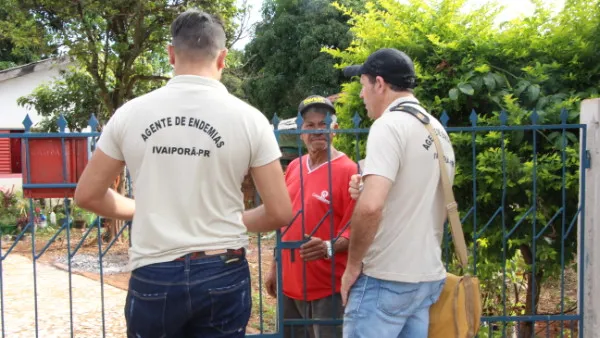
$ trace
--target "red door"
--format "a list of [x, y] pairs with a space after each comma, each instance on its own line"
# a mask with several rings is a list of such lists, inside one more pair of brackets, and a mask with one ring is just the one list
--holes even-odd
[[[11, 143], [9, 138], [0, 138], [0, 174], [10, 174], [12, 169], [11, 166]], [[11, 131], [5, 130], [0, 130], [0, 133], [8, 133]]]
[[[11, 158], [11, 172], [14, 174], [21, 174], [22, 172], [21, 144], [22, 138], [10, 138]], [[14, 130], [10, 133], [23, 133], [23, 130]]]

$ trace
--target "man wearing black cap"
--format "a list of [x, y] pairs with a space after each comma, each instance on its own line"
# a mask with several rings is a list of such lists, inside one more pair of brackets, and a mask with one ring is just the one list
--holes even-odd
[[[348, 192], [347, 185], [350, 179], [358, 170], [357, 165], [343, 153], [335, 149], [330, 143], [334, 133], [308, 133], [300, 135], [308, 151], [307, 156], [301, 156], [290, 163], [286, 171], [286, 182], [293, 207], [294, 214], [301, 213], [288, 228], [282, 229], [282, 240], [286, 242], [306, 241], [299, 249], [284, 249], [281, 254], [282, 272], [283, 311], [285, 319], [343, 319], [343, 310], [340, 293], [341, 279], [347, 260], [347, 252], [349, 233], [348, 223], [355, 203]], [[302, 118], [301, 129], [311, 131], [327, 129], [327, 123], [331, 123], [330, 129], [337, 129], [334, 105], [329, 100], [321, 96], [314, 95], [308, 97], [301, 102], [298, 109]], [[309, 337], [342, 337], [342, 326], [308, 325], [308, 333], [303, 325], [293, 327], [285, 326], [284, 337], [304, 337], [307, 332]], [[266, 287], [269, 294], [276, 298], [276, 271], [274, 263], [266, 282]], [[327, 120], [328, 113], [332, 121]]]
[[399, 106], [408, 106], [427, 117], [441, 140], [447, 168], [452, 182], [454, 175], [454, 154], [450, 140], [442, 125], [419, 104], [412, 91], [417, 82], [412, 60], [405, 54], [395, 49], [385, 48], [370, 55], [364, 64], [345, 68], [345, 76], [359, 76], [362, 87], [360, 95], [373, 122], [367, 141], [366, 156], [362, 178], [357, 175], [352, 178], [349, 191], [353, 197], [358, 199], [351, 221], [353, 234], [350, 240], [347, 268], [342, 279], [341, 295], [345, 304], [344, 337], [399, 337], [426, 338], [428, 334], [429, 308], [438, 299], [445, 281], [446, 273], [441, 257], [443, 226], [446, 215], [443, 192], [440, 182], [440, 170], [435, 147], [426, 128], [415, 116], [399, 110]]

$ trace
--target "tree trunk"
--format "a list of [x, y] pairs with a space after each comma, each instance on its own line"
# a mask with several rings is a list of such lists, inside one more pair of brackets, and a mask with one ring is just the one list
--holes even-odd
[[[536, 272], [532, 270], [526, 275], [527, 279], [527, 290], [525, 308], [525, 315], [536, 315], [540, 296], [541, 288], [540, 282], [543, 276], [543, 271]], [[520, 322], [519, 338], [531, 338], [535, 337], [535, 327], [534, 322]], [[534, 259], [531, 249], [528, 245], [521, 245], [520, 250], [523, 256], [525, 263], [531, 267]]]

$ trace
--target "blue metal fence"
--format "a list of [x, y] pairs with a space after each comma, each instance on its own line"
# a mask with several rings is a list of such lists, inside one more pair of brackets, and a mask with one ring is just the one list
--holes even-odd
[[[583, 330], [582, 287], [578, 282], [583, 280], [583, 230], [584, 192], [579, 186], [585, 186], [585, 167], [589, 165], [585, 149], [586, 125], [568, 122], [569, 114], [564, 110], [553, 115], [534, 112], [512, 116], [503, 112], [480, 117], [473, 111], [469, 117], [470, 126], [448, 126], [449, 116], [444, 112], [439, 119], [450, 134], [456, 152], [457, 172], [454, 188], [470, 250], [471, 273], [478, 275], [481, 280], [484, 297], [484, 313], [479, 337], [564, 337], [574, 337]], [[361, 117], [356, 113], [352, 119], [352, 128], [320, 131], [295, 129], [275, 130], [277, 139], [295, 137], [300, 157], [302, 145], [299, 134], [334, 132], [338, 137], [337, 144], [358, 161], [364, 151], [360, 144], [366, 137], [369, 128], [361, 128]], [[453, 255], [450, 231], [447, 224], [444, 245], [444, 256], [449, 272], [461, 273]], [[284, 325], [337, 324], [342, 320], [285, 320], [279, 313], [280, 331]], [[283, 241], [278, 233], [277, 250], [297, 249], [306, 241]], [[295, 126], [302, 126], [302, 118], [298, 115]], [[296, 216], [309, 211], [303, 206]], [[577, 242], [581, 243], [579, 256], [576, 255]], [[275, 115], [273, 125], [278, 126], [280, 121]], [[330, 221], [324, 218], [321, 223]]]
[[[584, 255], [583, 238], [584, 191], [578, 185], [585, 186], [586, 148], [586, 125], [568, 123], [569, 115], [564, 111], [555, 116], [531, 114], [515, 116], [504, 113], [479, 116], [472, 112], [469, 126], [449, 126], [449, 117], [444, 113], [440, 119], [450, 134], [455, 148], [457, 167], [455, 190], [469, 247], [472, 272], [481, 277], [484, 300], [484, 313], [479, 337], [539, 336], [544, 337], [576, 337], [583, 329], [583, 294], [581, 284], [584, 266], [581, 260]], [[25, 336], [46, 337], [50, 326], [61, 336], [124, 336], [124, 320], [119, 302], [124, 302], [125, 291], [119, 292], [109, 284], [126, 288], [126, 273], [105, 272], [115, 257], [126, 257], [129, 222], [119, 226], [114, 237], [109, 236], [103, 219], [80, 211], [69, 200], [25, 199], [8, 193], [2, 193], [0, 224], [0, 318], [3, 337]], [[277, 263], [278, 281], [281, 285], [281, 251], [299, 248], [305, 241], [283, 241], [281, 230], [273, 234], [252, 234], [249, 258], [253, 273], [253, 313], [248, 334], [260, 337], [282, 337], [284, 325], [339, 325], [342, 318], [308, 319], [283, 319], [281, 286], [275, 300], [265, 294], [264, 281], [274, 253]], [[65, 155], [68, 149], [67, 140], [86, 139], [93, 150], [97, 132], [66, 132], [66, 120], [60, 117], [58, 133], [37, 133], [31, 131], [32, 121], [27, 117], [24, 122], [25, 132], [0, 134], [0, 138], [21, 139], [24, 159], [23, 178], [30, 183], [32, 173], [42, 169], [30, 167], [30, 141], [38, 139], [60, 140], [62, 182], [23, 184], [22, 188], [41, 190], [75, 188], [67, 179], [72, 159]], [[280, 119], [273, 118], [274, 132], [278, 139], [295, 142], [299, 157], [304, 155], [300, 134], [335, 132], [334, 145], [358, 161], [365, 152], [361, 147], [369, 129], [362, 126], [360, 116], [354, 115], [351, 128], [317, 130], [279, 129]], [[47, 278], [46, 266], [62, 261], [67, 285], [58, 288]], [[449, 229], [444, 244], [444, 255], [449, 271], [461, 273], [455, 263]], [[48, 302], [55, 303], [54, 311], [69, 313], [58, 329], [55, 322], [49, 322]], [[48, 218], [51, 210], [64, 214], [55, 225], [43, 226], [42, 214]], [[74, 284], [75, 275], [83, 273], [90, 278], [85, 291]], [[98, 302], [96, 312], [85, 310], [81, 316], [82, 295], [88, 295], [84, 302]], [[83, 255], [89, 259], [87, 272], [79, 271]], [[333, 227], [332, 217], [323, 217], [320, 225]], [[83, 218], [87, 221], [83, 229], [77, 230], [75, 224]], [[99, 125], [93, 115], [89, 122], [92, 131]], [[67, 309], [56, 308], [61, 301], [66, 302]], [[304, 207], [295, 215], [302, 218], [305, 211]], [[98, 299], [90, 299], [93, 292], [99, 292]], [[57, 298], [47, 298], [47, 293], [58, 294]], [[302, 125], [302, 117], [297, 117], [296, 126]], [[34, 305], [23, 309], [21, 305], [30, 302]], [[131, 195], [131, 187], [128, 183], [126, 191]], [[331, 193], [331, 169], [329, 165], [330, 188]], [[17, 261], [15, 256], [28, 259]]]

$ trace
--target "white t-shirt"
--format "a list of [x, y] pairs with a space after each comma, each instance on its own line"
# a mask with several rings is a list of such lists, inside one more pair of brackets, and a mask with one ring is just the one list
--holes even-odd
[[133, 182], [136, 207], [132, 225], [130, 256], [130, 266], [132, 270], [145, 265], [172, 260], [194, 251], [242, 248], [248, 245], [247, 230], [242, 221], [244, 206], [241, 184], [250, 167], [262, 166], [280, 158], [281, 153], [272, 129], [266, 117], [256, 109], [230, 94], [219, 81], [199, 76], [181, 75], [173, 78], [164, 87], [130, 101], [117, 110], [105, 126], [98, 143], [98, 148], [114, 159], [125, 161]]
[[446, 218], [446, 212], [435, 145], [424, 125], [410, 113], [388, 110], [403, 102], [418, 109], [429, 117], [431, 125], [438, 133], [446, 159], [448, 173], [452, 182], [454, 178], [454, 153], [448, 136], [440, 122], [418, 105], [407, 102], [419, 102], [413, 96], [401, 98], [393, 102], [379, 119], [375, 121], [371, 127], [367, 142], [365, 165], [363, 176], [376, 175], [385, 177], [393, 182], [383, 211], [382, 219], [375, 237], [363, 261], [363, 270], [366, 275], [381, 279], [402, 282], [420, 282], [440, 280], [444, 278], [446, 273], [441, 257], [441, 248], [443, 233], [443, 224]]

